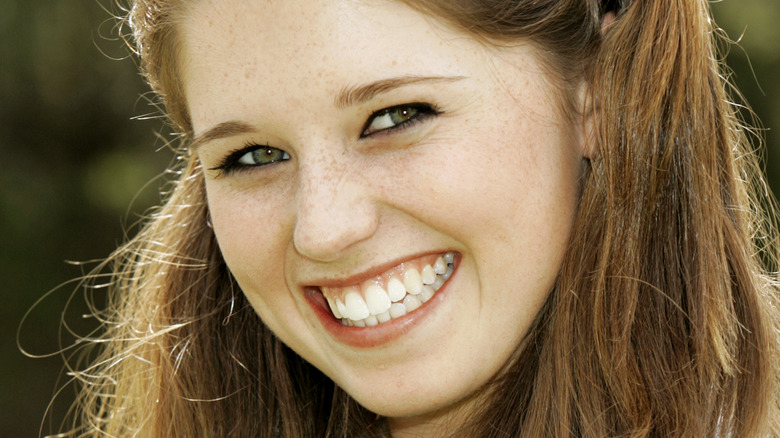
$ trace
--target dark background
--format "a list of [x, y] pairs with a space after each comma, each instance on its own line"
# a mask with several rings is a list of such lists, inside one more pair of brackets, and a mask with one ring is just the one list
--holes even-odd
[[[0, 297], [0, 435], [7, 437], [37, 437], [47, 406], [68, 376], [61, 375], [63, 360], [56, 354], [60, 335], [65, 346], [74, 340], [63, 330], [62, 317], [83, 334], [90, 326], [80, 291], [74, 295], [75, 283], [67, 283], [95, 265], [78, 266], [65, 261], [82, 262], [104, 258], [135, 229], [133, 225], [160, 198], [161, 174], [174, 155], [164, 145], [173, 138], [159, 119], [139, 120], [157, 114], [129, 52], [117, 35], [112, 13], [118, 12], [110, 0], [0, 0]], [[766, 128], [762, 133], [767, 145], [766, 159], [771, 185], [777, 193], [780, 188], [780, 138], [771, 128], [780, 126], [780, 2], [776, 0], [728, 0], [712, 4], [716, 19], [732, 39], [741, 39], [739, 46], [730, 46], [729, 64], [734, 71], [733, 80], [744, 93]], [[54, 402], [52, 418], [60, 421], [74, 392], [67, 386]], [[20, 353], [15, 336], [25, 312], [33, 309], [20, 331], [21, 348], [33, 355], [55, 355], [35, 360]], [[48, 291], [53, 292], [37, 305], [36, 301]], [[65, 311], [69, 297], [73, 296], [73, 304]]]

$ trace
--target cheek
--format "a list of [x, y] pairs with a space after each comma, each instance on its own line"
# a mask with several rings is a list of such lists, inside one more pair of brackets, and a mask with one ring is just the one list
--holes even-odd
[[387, 196], [392, 197], [393, 190], [405, 196], [397, 202], [405, 202], [405, 208], [425, 223], [436, 223], [438, 231], [467, 240], [500, 245], [520, 239], [543, 242], [550, 233], [568, 232], [577, 202], [580, 171], [580, 159], [558, 127], [519, 123], [515, 128], [485, 125], [486, 129], [471, 131], [462, 136], [436, 139], [437, 144], [426, 157], [412, 157], [406, 166], [414, 176], [398, 182], [405, 188], [391, 187]]
[[[581, 159], [560, 127], [521, 122], [513, 129], [485, 123], [483, 129], [441, 140], [441, 147], [434, 148], [440, 156], [446, 150], [446, 158], [435, 160], [428, 157], [426, 169], [414, 169], [416, 177], [404, 186], [405, 198], [395, 200], [419, 220], [439, 232], [457, 240], [456, 249], [468, 252], [475, 261], [481, 284], [495, 290], [523, 290], [525, 294], [511, 296], [521, 300], [531, 299], [540, 304], [553, 285], [567, 246], [577, 202]], [[496, 300], [506, 305], [508, 297], [501, 294], [488, 294], [481, 297], [483, 304], [488, 300]]]
[[215, 234], [224, 259], [236, 279], [245, 291], [261, 291], [285, 288], [284, 271], [284, 254], [291, 234], [286, 220], [288, 207], [285, 201], [285, 193], [260, 193], [246, 189], [235, 189], [228, 184], [210, 181], [206, 184], [209, 207]]
[[311, 358], [319, 357], [319, 353], [312, 352], [311, 347], [317, 345], [311, 335], [310, 322], [301, 313], [300, 307], [289, 287], [285, 273], [286, 256], [292, 243], [294, 198], [289, 188], [292, 184], [276, 184], [276, 188], [258, 187], [235, 189], [227, 183], [208, 181], [207, 186], [208, 202], [215, 234], [225, 262], [251, 305], [267, 327], [289, 346], [303, 356]]

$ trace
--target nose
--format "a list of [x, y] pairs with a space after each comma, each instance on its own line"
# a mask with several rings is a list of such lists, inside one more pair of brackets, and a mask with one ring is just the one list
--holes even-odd
[[298, 253], [312, 260], [323, 262], [330, 262], [344, 256], [349, 249], [371, 237], [376, 232], [379, 222], [378, 214], [358, 166], [350, 165], [344, 156], [337, 156], [332, 159], [322, 158], [310, 163], [302, 164], [299, 173], [300, 177], [297, 194], [297, 215], [293, 239], [295, 247]]

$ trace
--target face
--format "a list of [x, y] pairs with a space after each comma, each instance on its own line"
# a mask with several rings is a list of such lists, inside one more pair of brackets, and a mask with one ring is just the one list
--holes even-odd
[[213, 225], [224, 259], [259, 316], [285, 343], [335, 381], [366, 408], [391, 418], [391, 426], [449, 415], [462, 408], [509, 361], [552, 288], [568, 241], [577, 200], [582, 156], [578, 124], [562, 116], [554, 84], [529, 45], [493, 49], [397, 2], [377, 0], [280, 1], [206, 0], [194, 7], [182, 22], [184, 87], [196, 138], [193, 147], [203, 166]]

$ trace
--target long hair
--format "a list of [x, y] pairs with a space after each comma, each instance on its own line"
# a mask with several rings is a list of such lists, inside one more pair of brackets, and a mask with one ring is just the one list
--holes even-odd
[[[569, 248], [555, 287], [507, 369], [487, 385], [488, 401], [459, 431], [457, 436], [676, 437], [704, 436], [747, 437], [780, 435], [777, 286], [774, 277], [777, 266], [774, 202], [764, 187], [755, 154], [732, 107], [715, 45], [717, 30], [711, 21], [706, 0], [629, 1], [563, 0], [408, 0], [406, 4], [496, 46], [525, 40], [536, 46], [560, 87], [566, 112], [590, 113], [594, 121], [594, 151], [583, 178], [582, 193]], [[83, 385], [71, 434], [79, 436], [182, 436], [334, 437], [389, 436], [387, 422], [361, 407], [334, 383], [283, 345], [254, 313], [227, 269], [211, 231], [200, 164], [185, 148], [193, 132], [176, 70], [179, 45], [176, 25], [190, 2], [183, 0], [134, 0], [126, 17], [145, 77], [164, 104], [171, 123], [185, 138], [177, 175], [166, 200], [138, 235], [112, 255], [105, 267], [114, 273], [108, 307], [99, 314], [105, 327], [96, 358], [76, 375]], [[574, 81], [584, 78], [590, 87], [586, 108], [574, 107]], [[607, 9], [618, 14], [613, 24], [602, 30], [601, 18]]]

